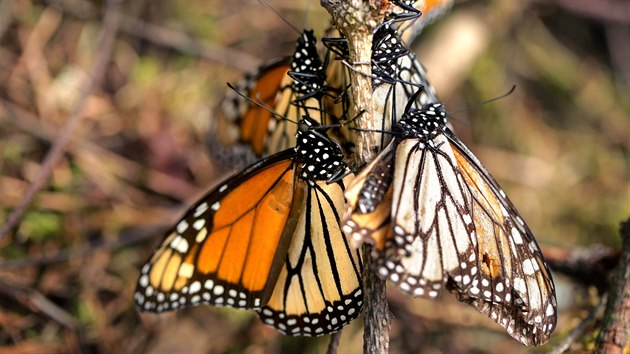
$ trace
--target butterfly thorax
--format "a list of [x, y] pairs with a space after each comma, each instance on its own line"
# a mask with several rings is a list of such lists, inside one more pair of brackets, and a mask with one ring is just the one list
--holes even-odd
[[313, 94], [315, 92], [322, 92], [324, 87], [326, 78], [323, 65], [316, 48], [316, 39], [312, 30], [304, 30], [298, 40], [296, 50], [291, 63], [291, 69], [294, 77], [293, 90], [301, 95]]
[[343, 160], [343, 154], [338, 144], [331, 140], [326, 136], [325, 132], [316, 130], [318, 123], [310, 118], [304, 117], [301, 121], [296, 136], [296, 145], [295, 149], [302, 164], [300, 177], [308, 181], [324, 180], [328, 181], [341, 174], [346, 170], [346, 166]]
[[446, 129], [446, 112], [442, 103], [433, 103], [425, 105], [420, 109], [411, 109], [403, 115], [402, 119], [398, 123], [394, 125], [394, 131], [397, 137], [403, 139], [407, 138], [420, 139], [425, 141], [429, 141]]
[[375, 34], [373, 39], [372, 70], [375, 76], [373, 80], [373, 86], [375, 87], [386, 81], [392, 80], [396, 78], [399, 70], [397, 59], [408, 54], [408, 50], [400, 39], [395, 28], [390, 25], [386, 25], [381, 27]]

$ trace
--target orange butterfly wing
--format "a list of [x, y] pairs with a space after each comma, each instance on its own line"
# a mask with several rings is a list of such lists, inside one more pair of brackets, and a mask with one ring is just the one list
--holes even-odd
[[[227, 165], [235, 166], [254, 161], [258, 158], [281, 151], [293, 145], [286, 145], [274, 150], [268, 150], [268, 134], [275, 120], [272, 113], [242, 97], [231, 89], [228, 89], [223, 100], [217, 108], [215, 114], [215, 123], [207, 139], [209, 150], [213, 157]], [[247, 97], [266, 106], [276, 109], [285, 92], [290, 92], [292, 80], [288, 75], [291, 60], [288, 56], [274, 59], [258, 67], [256, 71], [247, 73], [235, 86], [236, 91], [244, 93]]]
[[259, 307], [268, 300], [284, 263], [291, 237], [300, 212], [297, 207], [303, 204], [303, 191], [296, 183], [296, 166], [293, 160], [295, 152], [291, 149], [269, 157], [230, 178], [228, 182], [213, 190], [187, 211], [179, 223], [167, 233], [165, 238], [141, 271], [135, 298], [140, 310], [159, 312], [202, 303], [243, 308]]
[[[254, 101], [263, 104], [267, 107], [275, 107], [284, 86], [288, 87], [292, 81], [286, 73], [291, 69], [288, 62], [281, 65], [273, 66], [262, 73], [258, 78], [255, 85], [250, 91], [248, 96]], [[250, 107], [245, 114], [241, 122], [241, 141], [250, 144], [254, 152], [258, 156], [262, 156], [264, 152], [265, 142], [268, 132], [269, 123], [270, 119], [275, 119], [269, 110], [259, 106], [250, 103]]]

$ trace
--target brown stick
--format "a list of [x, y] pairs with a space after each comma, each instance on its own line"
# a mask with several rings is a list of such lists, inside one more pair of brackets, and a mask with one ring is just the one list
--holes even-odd
[[[371, 62], [372, 34], [377, 25], [380, 24], [393, 7], [387, 1], [373, 0], [321, 0], [321, 5], [330, 13], [337, 28], [344, 34], [348, 41], [350, 60], [358, 70], [350, 70], [352, 106], [351, 117], [362, 113], [356, 123], [358, 127], [365, 131], [356, 132], [355, 140], [357, 152], [355, 156], [357, 167], [371, 160], [377, 152], [374, 147], [378, 146], [377, 135], [369, 130], [373, 131], [383, 123], [378, 120], [383, 118], [374, 116], [373, 111], [371, 76]], [[372, 271], [370, 251], [368, 246], [364, 246], [364, 260], [363, 287], [365, 296], [364, 317], [365, 328], [364, 333], [364, 353], [387, 353], [389, 346], [389, 333], [391, 322], [391, 317], [388, 307], [384, 282]]]
[[[196, 56], [244, 71], [250, 70], [255, 67], [261, 64], [261, 59], [240, 50], [207, 41], [200, 41], [187, 33], [161, 25], [146, 22], [126, 14], [120, 14], [120, 26], [119, 30], [132, 36], [141, 38], [163, 47], [170, 48], [176, 51]], [[82, 6], [78, 6], [73, 2], [69, 3], [59, 2], [53, 2], [51, 6], [63, 12], [84, 20], [91, 18], [92, 4], [88, 2], [80, 3]]]
[[626, 25], [630, 23], [630, 3], [623, 0], [609, 0], [587, 1], [563, 0], [529, 0], [533, 2], [542, 3], [548, 6], [554, 4], [568, 11], [584, 16], [598, 20], [617, 23]]
[[245, 71], [257, 66], [261, 63], [260, 59], [247, 53], [224, 46], [209, 42], [203, 42], [199, 41], [185, 33], [154, 24], [148, 23], [129, 16], [123, 15], [121, 19], [121, 30], [132, 35], [148, 40], [156, 44], [174, 49], [181, 52], [197, 56]]
[[609, 248], [605, 246], [596, 244], [586, 248], [576, 247], [569, 248], [557, 247], [546, 245], [541, 246], [548, 264], [554, 272], [561, 273], [584, 285], [594, 285], [602, 293], [607, 292], [610, 285], [610, 280], [609, 276], [619, 262], [620, 251]]
[[100, 43], [99, 47], [100, 51], [93, 65], [90, 78], [84, 85], [82, 91], [83, 93], [70, 115], [62, 130], [45, 158], [41, 168], [33, 181], [29, 186], [18, 206], [13, 210], [0, 230], [0, 241], [17, 225], [26, 210], [32, 202], [37, 193], [43, 188], [50, 177], [54, 168], [59, 162], [74, 131], [81, 120], [83, 111], [88, 99], [91, 95], [95, 88], [99, 86], [105, 71], [107, 62], [111, 55], [116, 32], [118, 27], [119, 13], [118, 9], [120, 0], [107, 0], [106, 12], [104, 17]]
[[26, 307], [32, 309], [45, 315], [56, 322], [68, 328], [74, 329], [79, 327], [79, 321], [76, 319], [64, 309], [57, 305], [42, 294], [36, 290], [32, 290], [16, 284], [12, 284], [0, 279], [0, 293], [4, 294], [12, 298]]
[[339, 331], [334, 333], [331, 336], [328, 348], [327, 349], [326, 354], [336, 354], [338, 349], [339, 343], [341, 336], [342, 330]]
[[609, 292], [607, 305], [602, 324], [602, 329], [598, 337], [597, 343], [598, 353], [626, 353], [630, 351], [630, 218], [621, 224], [620, 233], [622, 240], [622, 254], [612, 279], [612, 285]]
[[549, 351], [549, 354], [560, 354], [568, 351], [573, 343], [583, 337], [586, 332], [601, 315], [605, 306], [605, 298], [602, 297], [597, 305], [591, 309], [585, 318], [573, 329], [569, 333], [569, 334], [565, 337]]

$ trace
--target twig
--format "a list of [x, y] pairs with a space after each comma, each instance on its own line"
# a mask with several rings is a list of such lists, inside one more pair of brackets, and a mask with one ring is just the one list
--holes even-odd
[[389, 349], [389, 335], [392, 316], [389, 309], [386, 291], [386, 282], [378, 277], [371, 266], [372, 258], [372, 251], [370, 245], [364, 245], [363, 252], [363, 257], [365, 266], [363, 274], [363, 287], [365, 295], [365, 314], [364, 321], [365, 325], [364, 332], [364, 353], [387, 353]]
[[31, 256], [23, 258], [11, 259], [0, 261], [0, 269], [11, 269], [34, 266], [38, 266], [67, 261], [66, 260], [84, 257], [100, 249], [114, 249], [146, 240], [152, 237], [159, 236], [161, 231], [168, 225], [163, 225], [126, 230], [119, 233], [119, 239], [112, 241], [105, 240], [72, 249], [64, 249], [49, 255]]
[[543, 246], [542, 251], [549, 265], [554, 272], [558, 272], [570, 277], [581, 284], [586, 285], [595, 285], [601, 293], [607, 291], [610, 282], [609, 275], [619, 262], [620, 252], [602, 245], [594, 245], [587, 248], [574, 248], [570, 249], [548, 246]]
[[[184, 32], [158, 25], [146, 22], [125, 14], [121, 14], [120, 21], [120, 30], [132, 36], [139, 37], [158, 45], [176, 50], [176, 51], [196, 56], [244, 71], [248, 71], [262, 63], [260, 59], [245, 52], [218, 44], [211, 43], [207, 41], [203, 42]], [[86, 8], [91, 5], [87, 2], [83, 2], [81, 7], [76, 8], [73, 3], [66, 3], [63, 2], [50, 4], [61, 11], [83, 19], [86, 19]]]
[[336, 354], [338, 348], [342, 330], [341, 330], [337, 332], [336, 332], [331, 335], [330, 342], [326, 352], [326, 354]]
[[44, 314], [58, 323], [68, 328], [74, 329], [79, 327], [79, 322], [63, 309], [51, 301], [38, 291], [25, 289], [20, 286], [8, 283], [0, 279], [0, 292], [12, 298], [25, 306], [32, 308]]
[[[185, 199], [200, 192], [196, 186], [186, 181], [155, 169], [151, 169], [109, 150], [104, 148], [97, 144], [80, 136], [73, 136], [67, 149], [78, 156], [82, 154], [94, 154], [108, 166], [121, 166], [111, 174], [128, 181], [134, 181], [133, 176], [143, 175], [146, 179], [146, 188], [156, 192], [180, 199]], [[0, 122], [5, 119], [20, 129], [43, 140], [52, 142], [58, 134], [56, 128], [42, 121], [37, 116], [13, 103], [0, 98]]]
[[609, 0], [587, 1], [563, 0], [555, 0], [551, 1], [547, 0], [529, 0], [536, 3], [543, 3], [547, 5], [551, 4], [555, 4], [569, 11], [591, 18], [623, 24], [630, 24], [630, 3], [623, 0]]
[[630, 349], [630, 218], [621, 224], [620, 231], [620, 235], [622, 239], [622, 255], [612, 278], [612, 285], [609, 292], [606, 309], [602, 323], [602, 329], [597, 340], [598, 353], [627, 353]]
[[592, 308], [584, 319], [559, 343], [552, 348], [549, 352], [551, 354], [560, 354], [566, 352], [570, 347], [577, 339], [582, 337], [588, 328], [592, 326], [595, 321], [601, 316], [601, 313], [604, 308], [606, 302], [605, 297], [601, 297], [599, 302], [596, 306]]
[[[394, 8], [388, 1], [374, 0], [321, 0], [321, 5], [330, 13], [337, 28], [344, 34], [348, 41], [349, 53], [349, 62], [354, 63], [371, 63], [372, 34], [374, 30]], [[391, 322], [391, 317], [388, 307], [385, 289], [385, 282], [379, 278], [372, 270], [369, 246], [364, 245], [363, 254], [365, 268], [363, 274], [363, 287], [365, 296], [364, 307], [364, 353], [387, 353], [389, 348], [389, 333]], [[357, 166], [362, 165], [372, 159], [377, 152], [375, 148], [379, 146], [377, 136], [373, 131], [382, 124], [373, 113], [373, 107], [371, 73], [371, 64], [355, 64], [361, 65], [360, 74], [356, 71], [350, 69], [352, 103], [351, 116], [362, 113], [356, 124], [363, 131], [358, 131], [355, 140], [357, 152], [355, 156]]]
[[130, 34], [136, 36], [146, 39], [156, 44], [172, 48], [182, 52], [194, 55], [245, 71], [257, 66], [261, 63], [260, 59], [241, 51], [235, 50], [228, 47], [207, 42], [203, 43], [182, 32], [173, 30], [141, 21], [132, 17], [123, 15], [121, 23], [121, 29]]
[[357, 126], [365, 131], [357, 131], [355, 141], [357, 152], [358, 164], [362, 164], [372, 159], [377, 152], [372, 149], [379, 146], [376, 134], [369, 131], [375, 131], [381, 122], [373, 121], [378, 118], [373, 113], [373, 107], [371, 77], [371, 65], [365, 63], [371, 63], [372, 32], [378, 24], [382, 22], [384, 14], [380, 13], [381, 1], [369, 0], [365, 1], [359, 0], [321, 0], [322, 5], [326, 8], [331, 15], [336, 26], [347, 38], [349, 50], [349, 62], [362, 66], [357, 70], [350, 70], [352, 106], [351, 117], [363, 112], [356, 122]]
[[108, 0], [103, 23], [103, 28], [99, 47], [100, 51], [94, 63], [90, 77], [81, 90], [83, 93], [70, 115], [62, 130], [45, 158], [41, 168], [32, 183], [27, 190], [17, 207], [13, 210], [0, 230], [0, 241], [16, 226], [40, 189], [43, 188], [52, 173], [53, 169], [61, 159], [72, 134], [81, 120], [83, 110], [86, 105], [88, 100], [95, 88], [99, 86], [105, 72], [106, 64], [110, 57], [118, 25], [119, 13], [118, 9], [120, 0]]

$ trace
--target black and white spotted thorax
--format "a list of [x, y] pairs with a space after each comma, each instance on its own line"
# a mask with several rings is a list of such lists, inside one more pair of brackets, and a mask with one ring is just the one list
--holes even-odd
[[447, 129], [447, 114], [444, 105], [439, 102], [424, 105], [421, 109], [411, 109], [405, 113], [400, 121], [394, 125], [394, 130], [400, 138], [405, 138], [420, 139], [425, 141], [429, 141]]
[[291, 75], [294, 79], [293, 86], [294, 91], [301, 95], [311, 94], [315, 92], [322, 91], [325, 85], [326, 76], [324, 71], [324, 67], [319, 56], [316, 46], [316, 39], [312, 30], [304, 30], [298, 40], [295, 53], [291, 62]]
[[296, 136], [296, 151], [302, 164], [300, 177], [308, 181], [324, 180], [328, 181], [344, 173], [347, 168], [343, 161], [344, 157], [341, 149], [338, 144], [330, 139], [323, 130], [316, 130], [318, 122], [306, 117], [301, 120]]
[[399, 76], [400, 68], [398, 64], [398, 59], [408, 54], [409, 51], [400, 38], [395, 28], [390, 25], [384, 25], [374, 35], [372, 51], [372, 71], [374, 75], [372, 84], [374, 88], [385, 82], [395, 81]]

